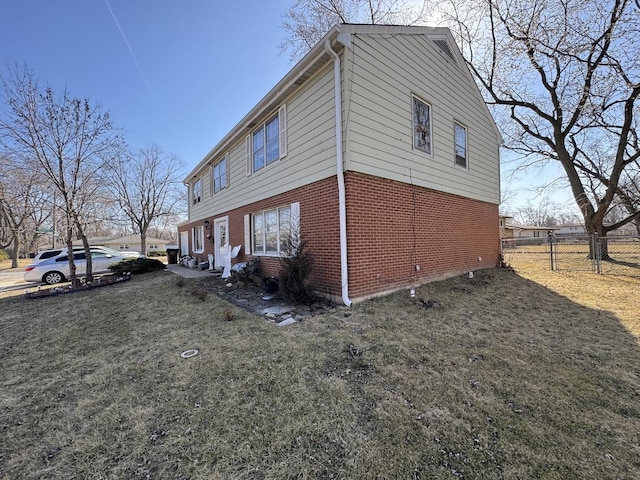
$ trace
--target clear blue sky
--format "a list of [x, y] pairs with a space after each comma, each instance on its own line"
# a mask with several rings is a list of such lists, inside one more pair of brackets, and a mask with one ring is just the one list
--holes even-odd
[[115, 124], [122, 127], [128, 142], [133, 149], [156, 143], [165, 151], [177, 154], [189, 169], [195, 166], [208, 152], [291, 68], [287, 54], [279, 55], [279, 45], [285, 34], [281, 26], [283, 14], [294, 5], [295, 0], [246, 0], [241, 2], [213, 0], [3, 0], [0, 16], [0, 74], [6, 74], [8, 65], [27, 65], [37, 75], [42, 86], [49, 85], [58, 93], [66, 88], [72, 96], [91, 99], [110, 113]]

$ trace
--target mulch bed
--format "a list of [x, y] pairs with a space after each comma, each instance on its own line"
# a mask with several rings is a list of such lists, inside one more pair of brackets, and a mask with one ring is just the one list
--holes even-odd
[[45, 288], [32, 292], [28, 292], [24, 295], [29, 299], [42, 298], [77, 292], [90, 290], [127, 281], [131, 279], [131, 275], [118, 275], [113, 274], [109, 275], [103, 275], [99, 277], [91, 284], [82, 284], [75, 287], [71, 285], [65, 286], [56, 286], [49, 288]]
[[[262, 284], [262, 279], [257, 277], [251, 278], [234, 275], [227, 279], [215, 277], [197, 283], [202, 287], [236, 306], [259, 316], [265, 316], [264, 310], [274, 307], [292, 307], [283, 315], [299, 320], [328, 312], [337, 308], [335, 304], [323, 298], [319, 298], [314, 302], [308, 305], [290, 304], [276, 291], [266, 291]], [[277, 321], [281, 315], [272, 316], [267, 315], [273, 321]]]

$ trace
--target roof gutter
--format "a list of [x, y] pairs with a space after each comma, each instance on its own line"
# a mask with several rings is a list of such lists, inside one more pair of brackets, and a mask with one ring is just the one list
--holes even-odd
[[332, 49], [330, 40], [328, 37], [324, 43], [324, 48], [328, 55], [332, 57], [334, 64], [334, 83], [335, 117], [336, 157], [336, 164], [338, 184], [339, 210], [340, 251], [341, 273], [341, 285], [342, 301], [346, 306], [350, 306], [352, 302], [349, 297], [348, 282], [347, 243], [346, 212], [346, 201], [343, 160], [342, 119], [341, 76], [341, 65], [339, 55]]

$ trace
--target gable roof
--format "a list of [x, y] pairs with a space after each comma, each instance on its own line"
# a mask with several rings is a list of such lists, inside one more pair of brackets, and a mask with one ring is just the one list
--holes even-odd
[[484, 114], [494, 130], [498, 143], [502, 143], [502, 137], [476, 84], [448, 28], [441, 27], [385, 25], [337, 24], [264, 96], [256, 106], [252, 109], [230, 130], [184, 178], [183, 183], [187, 184], [198, 176], [205, 167], [211, 165], [235, 143], [259, 124], [321, 68], [332, 60], [325, 50], [325, 43], [329, 41], [331, 46], [336, 52], [351, 45], [351, 35], [357, 34], [372, 35], [424, 35], [434, 41], [433, 46], [459, 65], [474, 86], [474, 91], [484, 109]]

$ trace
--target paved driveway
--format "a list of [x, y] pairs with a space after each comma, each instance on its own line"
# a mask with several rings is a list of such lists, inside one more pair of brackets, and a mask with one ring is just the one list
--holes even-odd
[[26, 282], [23, 280], [24, 272], [24, 268], [19, 268], [17, 269], [9, 269], [0, 271], [0, 292], [15, 290], [19, 289], [28, 288], [38, 285], [39, 284]]

